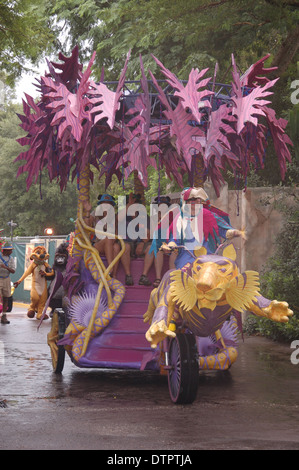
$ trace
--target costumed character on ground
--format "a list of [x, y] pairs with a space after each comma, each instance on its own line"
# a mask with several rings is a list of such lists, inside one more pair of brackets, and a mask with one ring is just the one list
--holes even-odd
[[[64, 288], [62, 284], [64, 275], [65, 275], [69, 252], [68, 250], [69, 244], [68, 242], [63, 242], [65, 243], [60, 244], [55, 252], [54, 262], [52, 268], [54, 272], [52, 276], [48, 276], [48, 280], [52, 280], [48, 290], [49, 296], [49, 306], [51, 309], [50, 317], [56, 308], [62, 308], [64, 293]], [[57, 273], [61, 273], [60, 274], [61, 279], [60, 286], [56, 289], [54, 291], [55, 281], [57, 277]]]
[[[14, 287], [17, 288], [20, 283], [27, 277], [32, 274], [32, 282], [30, 294], [30, 298], [31, 302], [26, 315], [30, 318], [34, 318], [36, 312], [37, 314], [36, 319], [41, 319], [42, 314], [48, 297], [48, 292], [46, 280], [54, 274], [54, 272], [48, 263], [49, 255], [44, 246], [36, 246], [32, 252], [30, 259], [32, 262], [19, 280], [14, 283]], [[45, 314], [44, 319], [49, 318]]]
[[11, 323], [7, 319], [7, 312], [11, 310], [9, 306], [12, 294], [11, 291], [11, 285], [10, 274], [14, 273], [16, 268], [14, 259], [11, 256], [13, 248], [11, 243], [8, 242], [4, 244], [2, 242], [2, 253], [0, 253], [0, 296], [2, 299], [2, 309], [1, 324], [7, 324]]

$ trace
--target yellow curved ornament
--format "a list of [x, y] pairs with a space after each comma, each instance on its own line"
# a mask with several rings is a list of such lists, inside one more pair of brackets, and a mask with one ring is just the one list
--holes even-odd
[[[82, 204], [79, 203], [79, 211], [78, 218], [76, 222], [76, 225], [80, 234], [86, 243], [82, 242], [78, 237], [76, 241], [80, 247], [90, 252], [92, 258], [101, 278], [98, 289], [92, 314], [88, 325], [83, 347], [82, 349], [81, 356], [83, 356], [87, 349], [98, 309], [103, 288], [104, 286], [107, 292], [108, 300], [108, 306], [112, 306], [112, 299], [111, 292], [108, 285], [107, 281], [107, 277], [111, 269], [118, 260], [122, 255], [125, 249], [124, 241], [118, 237], [116, 238], [120, 239], [122, 248], [119, 254], [115, 258], [110, 265], [106, 269], [101, 258], [98, 251], [92, 246], [89, 238], [86, 234], [84, 230], [89, 231], [94, 233], [95, 230], [84, 222], [82, 212]], [[84, 257], [84, 261], [87, 261], [87, 257], [85, 253]], [[106, 236], [111, 234], [109, 234], [103, 232]]]
[[[87, 332], [82, 350], [81, 357], [85, 354], [87, 347], [88, 346], [92, 328], [95, 320], [99, 305], [102, 292], [105, 283], [105, 285], [107, 293], [107, 296], [109, 292], [110, 301], [110, 303], [108, 299], [108, 304], [112, 305], [111, 304], [112, 301], [111, 292], [108, 285], [106, 280], [100, 267], [99, 268], [99, 272], [102, 278], [99, 284], [94, 306], [92, 314], [87, 328]], [[88, 249], [89, 247], [85, 245], [80, 241], [82, 240], [77, 240], [78, 244], [83, 248], [87, 248]]]
[[199, 357], [199, 368], [202, 370], [225, 370], [229, 369], [231, 365], [235, 362], [238, 356], [238, 352], [236, 348], [232, 347], [228, 347], [223, 349], [217, 353], [213, 355]]
[[[112, 269], [117, 262], [121, 257], [123, 254], [125, 250], [125, 244], [123, 240], [120, 236], [106, 232], [104, 232], [97, 230], [97, 233], [101, 234], [106, 236], [113, 237], [119, 241], [121, 245], [121, 249], [117, 256], [114, 258], [110, 265], [106, 268], [105, 267], [100, 257], [99, 256], [104, 271], [105, 277], [110, 271], [111, 273]], [[92, 233], [95, 233], [95, 229], [89, 226], [84, 222], [82, 212], [82, 205], [80, 205], [79, 218], [81, 224], [84, 229]], [[89, 245], [93, 248], [91, 244], [89, 239], [87, 238]]]

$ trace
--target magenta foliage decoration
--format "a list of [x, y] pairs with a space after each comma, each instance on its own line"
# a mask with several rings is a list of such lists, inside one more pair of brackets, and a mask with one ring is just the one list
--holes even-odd
[[[78, 47], [73, 50], [70, 59], [60, 54], [61, 64], [49, 63], [49, 73], [38, 82], [41, 93], [41, 99], [37, 104], [30, 96], [26, 95], [27, 102], [23, 100], [24, 115], [20, 115], [21, 127], [27, 132], [27, 136], [18, 140], [21, 145], [30, 145], [29, 149], [18, 156], [16, 161], [26, 161], [18, 170], [17, 176], [28, 171], [27, 181], [27, 191], [33, 182], [36, 182], [42, 170], [46, 168], [51, 181], [57, 177], [61, 190], [65, 189], [69, 178], [74, 179], [87, 163], [99, 168], [100, 153], [106, 152], [109, 146], [103, 146], [103, 142], [115, 145], [116, 139], [106, 135], [114, 125], [116, 112], [119, 106], [118, 102], [121, 97], [128, 57], [117, 88], [116, 92], [110, 91], [107, 87], [95, 84], [90, 78], [91, 68], [95, 57], [94, 53], [84, 73], [82, 73], [82, 65], [78, 63]], [[55, 72], [57, 67], [61, 72]]]
[[173, 96], [178, 96], [180, 99], [180, 103], [185, 110], [189, 110], [192, 114], [194, 119], [200, 122], [203, 115], [199, 110], [201, 108], [210, 108], [211, 106], [209, 101], [205, 99], [213, 94], [213, 92], [207, 89], [198, 92], [198, 88], [202, 88], [207, 86], [211, 78], [201, 79], [209, 69], [208, 68], [201, 71], [197, 69], [192, 69], [189, 75], [188, 81], [185, 87], [183, 85], [181, 81], [173, 74], [154, 56], [153, 57], [166, 78], [168, 83], [176, 90]]
[[202, 146], [197, 138], [203, 135], [203, 131], [198, 128], [189, 125], [188, 122], [192, 119], [192, 115], [186, 111], [180, 102], [178, 104], [175, 109], [171, 107], [164, 92], [151, 72], [150, 72], [153, 82], [159, 93], [159, 97], [162, 104], [165, 108], [163, 112], [167, 120], [171, 121], [171, 125], [169, 125], [169, 136], [170, 144], [175, 145], [178, 155], [182, 157], [184, 164], [191, 171], [192, 156], [194, 153], [198, 153], [202, 150]]
[[[264, 76], [259, 78], [258, 73], [272, 73], [276, 68], [265, 68], [264, 63], [268, 56], [266, 56], [250, 67], [241, 78], [232, 55], [233, 76], [231, 98], [229, 103], [222, 103], [218, 108], [211, 110], [210, 106], [206, 104], [205, 98], [213, 98], [213, 91], [204, 90], [198, 93], [198, 88], [205, 86], [209, 83], [209, 79], [201, 80], [206, 70], [200, 72], [192, 70], [186, 87], [182, 86], [177, 78], [155, 58], [169, 84], [176, 90], [175, 95], [179, 97], [179, 101], [175, 109], [171, 108], [162, 89], [156, 84], [164, 110], [165, 117], [172, 122], [169, 126], [169, 137], [175, 145], [177, 152], [183, 159], [189, 173], [192, 167], [192, 155], [201, 156], [203, 160], [205, 177], [210, 177], [216, 193], [219, 197], [221, 186], [224, 182], [223, 171], [228, 167], [236, 174], [243, 177], [245, 181], [251, 164], [257, 169], [263, 167], [266, 148], [268, 144], [267, 133], [271, 133], [279, 163], [282, 178], [284, 178], [286, 169], [286, 162], [291, 160], [288, 146], [293, 144], [285, 133], [286, 121], [275, 117], [275, 112], [269, 107], [270, 101], [266, 98], [274, 92], [268, 90], [273, 87], [278, 79], [270, 80]], [[203, 115], [201, 109], [203, 105], [207, 111], [206, 123], [202, 121]], [[196, 122], [195, 128], [192, 121]]]
[[231, 144], [229, 139], [233, 139], [235, 135], [233, 128], [229, 124], [225, 124], [224, 120], [231, 120], [230, 111], [229, 107], [223, 105], [213, 112], [210, 119], [205, 138], [201, 140], [203, 149], [203, 160], [209, 176], [216, 191], [225, 182], [221, 172], [223, 170], [228, 166], [233, 170], [240, 170], [239, 160], [235, 153], [231, 149]]
[[266, 116], [276, 152], [279, 158], [280, 171], [282, 179], [284, 179], [286, 170], [286, 162], [291, 160], [290, 152], [287, 145], [293, 145], [292, 141], [285, 132], [285, 129], [287, 124], [287, 120], [281, 118], [277, 120], [275, 111], [271, 108], [265, 107], [264, 110]]
[[111, 130], [113, 129], [115, 122], [115, 115], [120, 106], [119, 101], [121, 97], [126, 75], [127, 67], [130, 56], [130, 52], [129, 52], [126, 59], [125, 65], [123, 69], [115, 92], [109, 90], [104, 83], [100, 83], [99, 85], [92, 81], [92, 90], [89, 91], [92, 97], [90, 101], [94, 105], [91, 112], [95, 115], [94, 121], [95, 125], [100, 119], [107, 118], [107, 123]]
[[127, 179], [131, 173], [136, 170], [143, 185], [147, 187], [147, 167], [152, 166], [157, 167], [154, 159], [150, 157], [150, 140], [151, 112], [148, 85], [141, 56], [140, 57], [141, 79], [140, 81], [143, 92], [139, 95], [135, 101], [134, 106], [127, 111], [127, 116], [132, 116], [125, 128], [124, 131], [127, 144], [126, 147], [127, 152], [123, 154], [118, 166], [122, 164], [126, 164], [125, 169], [125, 175]]
[[259, 60], [254, 64], [251, 65], [244, 74], [240, 77], [242, 86], [253, 87], [257, 85], [262, 85], [270, 81], [266, 76], [258, 76], [261, 74], [265, 74], [273, 72], [278, 69], [275, 67], [265, 68], [264, 65], [265, 61], [271, 56], [268, 54]]
[[58, 130], [57, 139], [63, 139], [65, 133], [72, 136], [76, 142], [80, 142], [82, 137], [83, 129], [82, 122], [86, 120], [91, 121], [90, 113], [87, 107], [90, 105], [90, 101], [86, 94], [88, 90], [89, 83], [88, 81], [91, 71], [91, 67], [95, 57], [95, 52], [86, 70], [82, 76], [76, 93], [72, 93], [63, 83], [58, 83], [50, 78], [44, 77], [41, 78], [42, 83], [49, 91], [43, 95], [47, 102], [46, 107], [54, 116], [51, 122], [51, 126], [57, 126]]
[[22, 146], [30, 146], [15, 159], [24, 164], [18, 168], [17, 177], [27, 171], [27, 189], [37, 181], [43, 170], [47, 170], [50, 181], [58, 179], [61, 190], [65, 189], [68, 181], [75, 178], [89, 163], [96, 168], [108, 187], [114, 174], [120, 181], [136, 171], [143, 185], [147, 186], [148, 167], [152, 166], [164, 172], [182, 186], [184, 173], [188, 173], [190, 184], [194, 177], [194, 161], [201, 159], [203, 166], [202, 179], [210, 178], [218, 196], [227, 168], [245, 180], [251, 165], [256, 169], [263, 168], [268, 139], [271, 135], [278, 159], [282, 179], [285, 175], [286, 164], [290, 159], [289, 146], [293, 144], [285, 132], [287, 121], [277, 118], [268, 98], [273, 93], [272, 88], [278, 79], [270, 80], [265, 76], [276, 68], [265, 68], [266, 55], [252, 66], [241, 76], [232, 55], [232, 81], [230, 97], [224, 101], [218, 100], [215, 86], [217, 66], [212, 83], [210, 78], [204, 78], [208, 70], [192, 69], [185, 84], [153, 56], [172, 93], [173, 101], [169, 100], [169, 94], [149, 70], [150, 77], [160, 100], [160, 124], [152, 120], [149, 88], [142, 61], [140, 56], [141, 82], [142, 91], [125, 112], [126, 96], [124, 90], [130, 52], [128, 54], [115, 91], [110, 90], [104, 79], [103, 71], [99, 84], [92, 80], [91, 71], [95, 56], [94, 52], [85, 71], [79, 61], [79, 51], [75, 46], [70, 57], [59, 54], [60, 63], [48, 62], [49, 71], [37, 82], [42, 98], [36, 103], [28, 94], [23, 101], [23, 115], [19, 115], [21, 126], [27, 135], [17, 140]]
[[232, 56], [233, 71], [232, 94], [232, 101], [233, 105], [232, 109], [232, 113], [237, 119], [237, 132], [239, 135], [245, 125], [246, 122], [251, 122], [256, 126], [258, 123], [258, 116], [265, 116], [263, 109], [264, 106], [271, 102], [262, 98], [274, 93], [267, 90], [276, 83], [277, 79], [267, 82], [263, 87], [259, 86], [252, 89], [251, 92], [244, 96], [243, 93], [241, 80], [235, 64], [234, 57]]

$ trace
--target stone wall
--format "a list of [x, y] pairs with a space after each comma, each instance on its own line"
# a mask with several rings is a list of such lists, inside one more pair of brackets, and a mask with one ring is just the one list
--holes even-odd
[[245, 228], [247, 237], [246, 241], [235, 239], [238, 255], [238, 262], [241, 270], [254, 270], [261, 272], [268, 258], [274, 254], [275, 248], [275, 240], [278, 233], [282, 230], [284, 222], [284, 216], [276, 207], [280, 200], [292, 204], [293, 200], [292, 193], [296, 192], [296, 194], [299, 198], [299, 189], [295, 190], [290, 188], [278, 187], [261, 187], [247, 188], [246, 191], [240, 191], [228, 190], [226, 185], [222, 190], [219, 198], [217, 198], [212, 187], [208, 183], [205, 187], [205, 189], [209, 196], [212, 204], [227, 212], [230, 216], [231, 223], [234, 228], [240, 229]]

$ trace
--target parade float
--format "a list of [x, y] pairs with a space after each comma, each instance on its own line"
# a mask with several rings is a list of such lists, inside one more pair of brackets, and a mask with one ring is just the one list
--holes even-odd
[[207, 253], [203, 247], [198, 250], [193, 262], [182, 270], [167, 271], [158, 288], [136, 285], [141, 272], [140, 259], [132, 260], [133, 286], [124, 286], [124, 273], [120, 268], [116, 279], [109, 274], [124, 252], [124, 242], [118, 235], [121, 251], [109, 266], [90, 241], [96, 229], [87, 223], [90, 209], [90, 186], [95, 174], [104, 180], [107, 189], [114, 174], [123, 186], [133, 172], [136, 193], [142, 194], [148, 183], [148, 166], [154, 167], [159, 174], [164, 173], [183, 187], [183, 177], [188, 179], [190, 186], [200, 188], [207, 179], [211, 182], [217, 196], [224, 181], [223, 171], [228, 167], [245, 186], [249, 167], [263, 168], [270, 137], [278, 159], [282, 180], [285, 175], [291, 142], [285, 131], [287, 121], [276, 116], [268, 98], [277, 79], [269, 80], [266, 75], [275, 70], [264, 66], [267, 56], [256, 62], [241, 76], [232, 55], [232, 84], [217, 83], [217, 64], [210, 78], [207, 70], [192, 69], [187, 81], [181, 81], [153, 56], [164, 79], [158, 79], [149, 71], [148, 79], [140, 57], [140, 81], [127, 81], [126, 76], [129, 53], [118, 82], [104, 82], [104, 73], [98, 83], [91, 79], [94, 53], [85, 71], [79, 62], [77, 46], [69, 57], [59, 54], [60, 63], [48, 62], [49, 71], [36, 82], [41, 95], [37, 103], [25, 94], [21, 126], [27, 135], [18, 140], [21, 145], [30, 147], [16, 158], [21, 164], [17, 175], [27, 172], [27, 190], [33, 183], [41, 185], [41, 174], [47, 172], [50, 181], [57, 181], [63, 192], [69, 180], [77, 180], [78, 204], [75, 230], [70, 241], [68, 261], [64, 277], [58, 271], [52, 283], [44, 314], [54, 291], [62, 284], [65, 292], [63, 308], [55, 310], [48, 338], [54, 371], [60, 373], [63, 369], [66, 352], [77, 367], [154, 370], [168, 375], [170, 397], [174, 403], [191, 403], [196, 397], [199, 369], [227, 370], [236, 359], [240, 316], [246, 310], [284, 323], [292, 313], [286, 303], [264, 299], [259, 292], [258, 273], [251, 271], [240, 272], [236, 264], [236, 255], [232, 243], [221, 245], [215, 253]]

